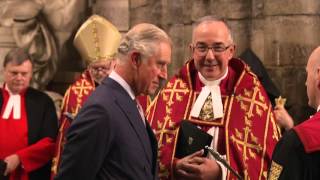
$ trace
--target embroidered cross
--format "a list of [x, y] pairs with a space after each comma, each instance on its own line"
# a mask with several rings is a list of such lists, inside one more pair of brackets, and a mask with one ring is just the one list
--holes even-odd
[[169, 137], [169, 135], [175, 135], [176, 132], [175, 127], [175, 123], [171, 121], [171, 119], [167, 114], [164, 119], [166, 120], [164, 122], [160, 122], [158, 121], [157, 125], [160, 130], [159, 129], [156, 133], [157, 137], [159, 134], [158, 148], [162, 147], [163, 143], [163, 137], [165, 134], [166, 143], [171, 143], [172, 141], [172, 137]]
[[91, 90], [93, 90], [93, 85], [92, 87], [91, 83], [84, 79], [79, 82], [76, 82], [76, 85], [71, 88], [71, 89], [77, 96], [77, 100], [76, 98], [77, 103], [76, 106], [72, 111], [73, 114], [77, 114], [80, 108], [81, 108], [82, 100], [83, 95], [88, 95]]
[[[246, 126], [244, 129], [244, 134], [242, 133], [237, 129], [235, 129], [235, 136], [233, 135], [231, 135], [231, 140], [236, 144], [238, 149], [241, 151], [242, 148], [243, 157], [244, 161], [247, 161], [248, 159], [248, 154], [246, 153], [249, 153], [250, 157], [255, 158], [256, 156], [254, 152], [251, 150], [256, 150], [258, 153], [263, 150], [262, 149], [261, 145], [258, 142], [258, 141], [257, 137], [254, 136], [249, 126]], [[249, 140], [252, 142], [254, 143], [250, 143]]]
[[[168, 106], [171, 107], [169, 106], [173, 105], [174, 101], [173, 102], [174, 94], [177, 96], [175, 96], [177, 101], [182, 101], [182, 96], [178, 93], [182, 93], [185, 94], [189, 92], [189, 91], [186, 87], [186, 85], [182, 80], [178, 79], [178, 80], [173, 83], [175, 84], [173, 84], [169, 82], [168, 83], [166, 88], [169, 88], [167, 89], [165, 89], [162, 93], [162, 97], [164, 101], [166, 101]], [[179, 86], [179, 90], [178, 88]], [[167, 94], [168, 93], [170, 94]]]
[[[262, 116], [262, 112], [260, 108], [263, 108], [264, 111], [266, 111], [268, 107], [265, 102], [265, 98], [264, 98], [259, 90], [259, 86], [255, 86], [253, 92], [248, 90], [244, 89], [244, 95], [242, 95], [236, 96], [236, 100], [241, 103], [240, 104], [241, 109], [242, 109], [248, 112], [248, 118], [253, 117], [253, 113], [254, 107], [256, 108], [256, 112], [260, 117]], [[249, 105], [244, 103], [244, 102], [248, 102], [250, 103]], [[258, 96], [258, 101], [257, 99]]]
[[173, 138], [169, 136], [171, 135], [175, 135], [176, 132], [175, 123], [171, 121], [171, 119], [170, 115], [172, 114], [172, 110], [171, 107], [174, 103], [173, 98], [175, 97], [176, 102], [177, 101], [182, 101], [183, 96], [180, 93], [186, 94], [190, 91], [186, 88], [186, 84], [180, 79], [179, 79], [173, 83], [169, 82], [168, 83], [166, 87], [168, 89], [163, 90], [162, 95], [163, 100], [166, 102], [166, 114], [163, 122], [158, 121], [157, 124], [157, 130], [156, 135], [159, 136], [158, 146], [161, 147], [163, 143], [164, 135], [165, 137], [166, 143], [171, 143]]

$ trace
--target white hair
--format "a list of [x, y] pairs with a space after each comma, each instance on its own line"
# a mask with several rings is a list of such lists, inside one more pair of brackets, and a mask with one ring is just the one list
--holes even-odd
[[166, 42], [170, 44], [172, 47], [172, 43], [169, 37], [163, 30], [156, 26], [152, 24], [144, 23], [135, 26], [129, 31], [128, 31], [121, 41], [118, 51], [119, 63], [123, 62], [123, 58], [121, 57], [128, 55], [129, 51], [135, 50], [141, 53], [142, 57], [142, 59], [145, 59], [153, 55], [157, 52], [157, 45], [161, 42]]

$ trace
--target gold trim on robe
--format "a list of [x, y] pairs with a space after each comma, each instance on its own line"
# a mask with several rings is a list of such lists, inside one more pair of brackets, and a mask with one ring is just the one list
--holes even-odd
[[70, 119], [66, 116], [65, 115], [66, 112], [72, 114], [74, 118], [75, 117], [79, 111], [85, 101], [95, 88], [95, 83], [88, 70], [85, 71], [85, 72], [81, 74], [80, 78], [73, 83], [67, 90], [64, 97], [62, 107], [61, 116], [59, 120], [59, 124], [60, 126], [57, 139], [56, 148], [55, 154], [52, 163], [52, 167], [51, 169], [52, 173], [52, 177], [54, 177], [57, 173], [58, 167], [61, 159], [61, 155], [63, 150], [63, 147], [66, 141], [65, 139], [65, 135], [71, 123]]
[[[160, 179], [170, 179], [172, 176], [172, 170], [179, 126], [182, 119], [187, 119], [201, 128], [206, 131], [213, 127], [219, 127], [219, 132], [223, 133], [219, 138], [218, 143], [220, 146], [219, 152], [226, 155], [228, 163], [246, 179], [266, 179], [267, 168], [270, 166], [272, 151], [279, 138], [280, 134], [274, 121], [274, 117], [271, 104], [266, 93], [257, 78], [241, 60], [237, 59], [232, 59], [229, 63], [229, 72], [227, 78], [221, 82], [220, 86], [224, 110], [224, 114], [223, 118], [211, 120], [205, 120], [191, 117], [190, 112], [195, 101], [200, 92], [202, 85], [199, 80], [192, 60], [188, 61], [179, 74], [172, 78], [154, 99], [147, 111], [147, 118], [155, 131], [158, 139], [159, 153], [158, 152], [159, 170], [159, 175]], [[235, 177], [228, 172], [227, 179], [235, 179]]]

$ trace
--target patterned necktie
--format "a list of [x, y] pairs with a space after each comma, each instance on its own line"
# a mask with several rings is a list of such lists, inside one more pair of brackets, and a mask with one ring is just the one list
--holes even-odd
[[205, 101], [200, 112], [199, 117], [199, 118], [203, 120], [210, 121], [214, 119], [214, 115], [213, 111], [212, 100], [211, 94], [210, 94]]

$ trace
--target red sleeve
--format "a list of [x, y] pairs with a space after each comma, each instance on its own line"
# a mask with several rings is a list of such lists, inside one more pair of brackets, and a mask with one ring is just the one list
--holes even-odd
[[40, 140], [36, 143], [29, 146], [21, 150], [16, 153], [19, 157], [21, 162], [22, 167], [28, 172], [35, 170], [41, 167], [47, 163], [53, 158], [55, 146], [55, 141], [51, 138], [46, 137]]

